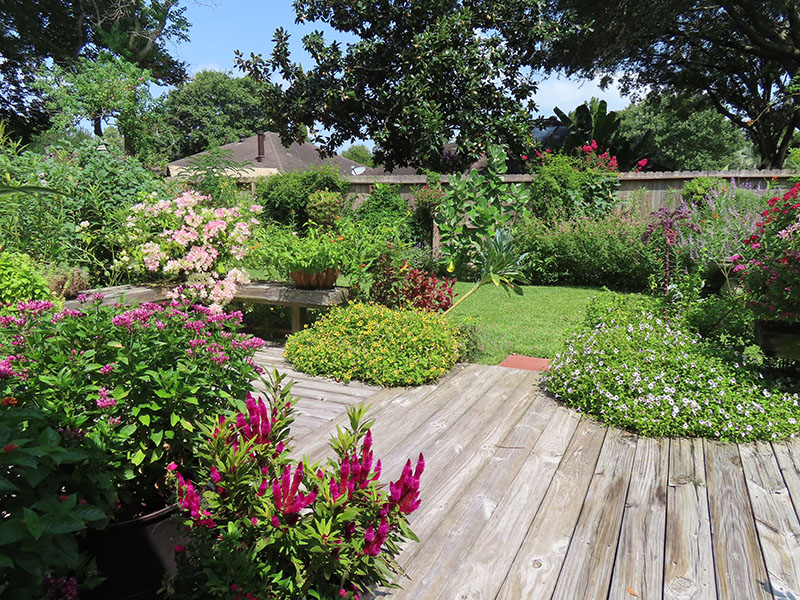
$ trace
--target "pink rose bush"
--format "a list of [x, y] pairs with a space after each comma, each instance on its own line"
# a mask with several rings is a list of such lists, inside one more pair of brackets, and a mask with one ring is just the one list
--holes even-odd
[[128, 249], [120, 255], [115, 267], [127, 269], [134, 273], [152, 274], [164, 278], [186, 278], [187, 283], [175, 289], [172, 296], [176, 299], [196, 300], [211, 306], [216, 312], [232, 300], [238, 285], [249, 283], [249, 274], [242, 266], [242, 261], [247, 254], [253, 229], [260, 222], [255, 217], [262, 209], [260, 205], [215, 206], [211, 197], [189, 190], [173, 200], [168, 200], [146, 197], [131, 208], [131, 213], [126, 220], [125, 245]]
[[293, 419], [293, 400], [281, 374], [274, 373], [267, 385], [267, 400], [248, 394], [244, 409], [235, 415], [218, 417], [203, 428], [206, 440], [199, 448], [201, 476], [190, 480], [177, 463], [168, 466], [167, 475], [185, 519], [189, 541], [177, 549], [178, 574], [170, 586], [174, 597], [185, 599], [216, 598], [248, 600], [269, 599], [342, 598], [359, 599], [374, 585], [391, 585], [392, 574], [401, 572], [394, 558], [405, 540], [416, 539], [408, 527], [407, 517], [419, 507], [419, 485], [425, 465], [421, 454], [414, 467], [409, 459], [400, 477], [386, 488], [380, 484], [381, 462], [373, 457], [371, 423], [363, 421], [364, 408], [350, 409], [350, 427], [339, 431], [330, 444], [337, 455], [322, 466], [290, 458], [289, 426]]
[[730, 258], [736, 265], [733, 270], [742, 272], [749, 303], [754, 310], [767, 318], [796, 322], [800, 320], [800, 182], [781, 198], [775, 197], [768, 201], [768, 208], [762, 212], [761, 219], [756, 225], [756, 232], [745, 241], [744, 250]]

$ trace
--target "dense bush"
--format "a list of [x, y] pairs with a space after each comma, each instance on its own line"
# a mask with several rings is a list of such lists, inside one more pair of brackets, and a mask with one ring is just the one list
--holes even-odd
[[310, 327], [293, 335], [287, 340], [285, 354], [294, 367], [305, 373], [325, 375], [345, 381], [355, 379], [391, 386], [400, 385], [416, 385], [435, 380], [451, 370], [461, 353], [460, 331], [445, 316], [408, 309], [394, 310], [379, 305], [355, 303], [342, 308], [337, 306]]
[[536, 161], [532, 162], [531, 172], [535, 177], [531, 183], [528, 207], [533, 215], [549, 223], [582, 214], [598, 217], [607, 214], [617, 202], [614, 194], [619, 184], [619, 174], [617, 170], [616, 163], [596, 155], [590, 146], [581, 157], [558, 153], [539, 153]]
[[557, 284], [603, 286], [618, 290], [641, 291], [649, 289], [649, 278], [662, 269], [656, 245], [647, 246], [640, 240], [645, 225], [618, 215], [609, 215], [600, 219], [578, 216], [552, 224], [535, 217], [527, 218], [515, 228], [515, 241], [520, 252], [529, 252], [525, 273], [531, 284]]
[[256, 185], [256, 196], [259, 203], [264, 206], [264, 217], [283, 224], [288, 224], [298, 228], [304, 226], [309, 219], [308, 205], [309, 197], [318, 190], [324, 190], [346, 194], [349, 187], [349, 182], [340, 176], [337, 169], [330, 165], [324, 165], [301, 172], [293, 172], [273, 175], [266, 178], [260, 178]]
[[733, 441], [782, 439], [800, 432], [800, 396], [789, 388], [790, 382], [767, 378], [754, 367], [746, 365], [742, 357], [737, 363], [727, 360], [701, 337], [686, 330], [680, 320], [671, 321], [656, 313], [636, 307], [629, 309], [618, 303], [604, 311], [594, 311], [591, 319], [597, 323], [577, 333], [565, 342], [565, 350], [554, 358], [544, 382], [548, 391], [567, 404], [590, 414], [611, 425], [622, 427], [650, 436], [698, 436]]
[[0, 305], [15, 303], [24, 300], [45, 300], [51, 296], [47, 282], [37, 269], [30, 257], [22, 253], [10, 252], [0, 252]]
[[169, 186], [133, 158], [98, 149], [98, 140], [87, 140], [73, 148], [54, 148], [48, 157], [24, 150], [0, 134], [0, 170], [12, 184], [24, 184], [49, 187], [60, 192], [56, 195], [30, 194], [12, 194], [4, 196], [0, 208], [0, 229], [3, 233], [2, 242], [6, 250], [24, 252], [40, 263], [66, 264], [87, 269], [94, 284], [108, 284], [115, 280], [111, 268], [116, 251], [112, 235], [120, 225], [122, 212], [142, 195], [154, 194], [166, 198]]

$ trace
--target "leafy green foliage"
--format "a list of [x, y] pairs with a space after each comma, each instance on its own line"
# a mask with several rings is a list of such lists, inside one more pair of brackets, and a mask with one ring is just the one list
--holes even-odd
[[600, 219], [578, 216], [553, 223], [534, 217], [529, 217], [515, 228], [515, 240], [520, 250], [529, 253], [524, 272], [531, 283], [542, 285], [571, 285], [606, 286], [612, 289], [634, 291], [648, 291], [651, 276], [662, 270], [658, 248], [643, 244], [640, 237], [644, 231], [644, 224], [621, 216], [609, 215]]
[[503, 176], [507, 172], [505, 151], [500, 146], [491, 146], [487, 155], [488, 171], [486, 176], [473, 169], [466, 178], [456, 174], [450, 177], [450, 185], [439, 203], [434, 217], [440, 231], [443, 259], [451, 264], [448, 270], [457, 269], [456, 273], [462, 276], [478, 269], [479, 254], [484, 246], [498, 231], [508, 228], [525, 213], [528, 196], [528, 189], [516, 184], [506, 185]]
[[0, 252], [0, 303], [13, 304], [26, 300], [44, 300], [50, 298], [51, 294], [46, 281], [37, 269], [30, 257], [24, 254], [11, 252]]
[[321, 374], [345, 381], [353, 379], [390, 386], [403, 385], [417, 385], [437, 379], [451, 370], [461, 353], [458, 330], [445, 316], [413, 310], [393, 310], [380, 305], [355, 303], [343, 308], [335, 307], [310, 327], [291, 336], [287, 341], [285, 352], [288, 360], [300, 371], [311, 374]]
[[[319, 132], [313, 140], [331, 154], [349, 140], [369, 138], [375, 142], [374, 159], [390, 170], [397, 166], [421, 166], [445, 172], [456, 172], [473, 162], [491, 143], [504, 142], [518, 155], [529, 147], [533, 122], [531, 94], [535, 87], [523, 64], [509, 51], [501, 32], [509, 9], [521, 10], [507, 2], [494, 1], [411, 4], [395, 0], [382, 0], [373, 2], [320, 0], [302, 0], [294, 3], [299, 22], [319, 22], [355, 39], [344, 48], [337, 42], [327, 42], [319, 30], [303, 37], [304, 48], [316, 63], [310, 68], [302, 68], [290, 58], [288, 32], [277, 29], [271, 56], [237, 54], [237, 65], [258, 80], [272, 83], [264, 101], [275, 114], [275, 123], [285, 140], [297, 139], [301, 124]], [[543, 44], [559, 26], [545, 18], [541, 3], [525, 3], [525, 22], [537, 23], [535, 34], [528, 37], [531, 47]], [[455, 139], [456, 154], [445, 155], [444, 146]], [[278, 75], [285, 85], [276, 84], [274, 75]]]
[[228, 144], [242, 137], [255, 135], [259, 130], [268, 130], [270, 124], [259, 95], [260, 87], [253, 79], [233, 77], [228, 73], [204, 70], [195, 74], [191, 81], [169, 91], [164, 107], [168, 131], [161, 134], [171, 159], [180, 158], [201, 152], [210, 146]]
[[341, 156], [371, 168], [376, 166], [371, 153], [365, 145], [361, 144], [357, 144], [349, 147], [345, 150], [341, 152]]
[[620, 132], [627, 138], [639, 137], [649, 132], [648, 138], [644, 141], [642, 151], [656, 167], [665, 170], [707, 170], [753, 168], [756, 163], [752, 145], [746, 138], [743, 132], [713, 108], [706, 97], [677, 94], [653, 94], [619, 112], [621, 119]]
[[153, 193], [159, 196], [168, 194], [169, 186], [141, 165], [136, 159], [98, 150], [96, 141], [89, 140], [74, 148], [55, 148], [50, 158], [22, 149], [0, 133], [0, 172], [4, 173], [6, 184], [43, 186], [59, 190], [57, 194], [27, 194], [19, 193], [4, 195], [0, 208], [0, 228], [3, 232], [2, 243], [6, 250], [26, 253], [39, 263], [66, 264], [87, 269], [94, 284], [107, 284], [115, 281], [111, 266], [116, 253], [114, 237], [124, 209], [134, 203], [140, 195]]
[[619, 185], [619, 174], [605, 168], [597, 168], [578, 157], [565, 154], [564, 153], [539, 153], [538, 160], [532, 163], [531, 170], [535, 176], [530, 186], [528, 207], [533, 215], [551, 223], [561, 218], [569, 218], [581, 214], [585, 214], [600, 217], [608, 213], [617, 202], [614, 193]]
[[309, 196], [307, 206], [310, 221], [325, 227], [329, 227], [333, 226], [337, 218], [341, 216], [345, 208], [345, 198], [341, 193], [334, 191], [318, 190]]
[[264, 217], [268, 218], [279, 223], [292, 225], [297, 228], [302, 227], [309, 220], [308, 207], [308, 200], [311, 194], [319, 190], [324, 190], [346, 194], [349, 188], [349, 182], [341, 178], [334, 166], [324, 165], [306, 171], [272, 175], [266, 178], [260, 178], [256, 185], [256, 197], [264, 208]]
[[551, 363], [551, 369], [545, 380], [546, 388], [565, 403], [594, 416], [606, 423], [650, 436], [692, 436], [734, 441], [781, 439], [799, 433], [800, 398], [789, 381], [766, 377], [755, 367], [747, 365], [742, 357], [733, 362], [722, 356], [704, 339], [686, 330], [682, 322], [665, 320], [655, 312], [645, 311], [617, 302], [603, 310], [594, 312], [593, 321], [565, 342], [565, 348]]
[[95, 136], [102, 136], [102, 122], [113, 118], [122, 134], [128, 139], [139, 124], [138, 116], [150, 98], [148, 88], [151, 81], [149, 72], [103, 50], [94, 60], [80, 58], [72, 71], [56, 65], [40, 69], [37, 85], [47, 99], [45, 103], [53, 115], [52, 122], [57, 131], [74, 128], [83, 118], [93, 122]]
[[410, 230], [411, 212], [407, 202], [399, 192], [399, 186], [382, 183], [376, 183], [366, 200], [355, 212], [354, 216], [365, 228], [381, 228], [394, 225], [403, 230], [405, 237], [410, 237]]
[[[548, 48], [548, 66], [588, 77], [601, 76], [604, 84], [621, 75], [622, 91], [651, 91], [701, 96], [754, 142], [760, 157], [759, 168], [781, 168], [794, 133], [800, 125], [800, 94], [792, 93], [791, 82], [800, 67], [797, 39], [789, 32], [800, 17], [796, 3], [779, 0], [740, 0], [728, 3], [680, 2], [665, 0], [633, 5], [627, 2], [590, 3], [579, 0], [561, 0], [547, 4], [553, 12], [577, 26], [560, 37]], [[531, 52], [510, 37], [508, 41], [526, 55]]]
[[211, 146], [206, 150], [190, 159], [185, 169], [181, 171], [180, 176], [191, 188], [204, 195], [213, 197], [217, 203], [228, 206], [235, 203], [237, 194], [236, 178], [244, 174], [249, 164], [243, 164], [234, 160], [232, 150], [222, 150], [219, 146]]
[[106, 469], [104, 453], [99, 446], [68, 431], [58, 432], [43, 410], [14, 396], [5, 395], [0, 409], [0, 492], [3, 498], [3, 526], [0, 535], [0, 580], [4, 586], [4, 597], [14, 600], [47, 597], [48, 580], [57, 576], [67, 578], [72, 585], [77, 586], [75, 575], [80, 571], [85, 559], [79, 551], [76, 535], [90, 527], [104, 527], [115, 497], [113, 482]]
[[29, 141], [32, 135], [47, 128], [49, 118], [41, 97], [31, 85], [34, 74], [46, 59], [66, 69], [73, 68], [83, 58], [93, 59], [99, 50], [105, 49], [143, 69], [148, 69], [160, 83], [175, 84], [185, 79], [185, 65], [170, 54], [167, 44], [188, 40], [187, 32], [189, 27], [180, 0], [98, 0], [80, 5], [59, 0], [42, 0], [33, 5], [21, 2], [4, 2], [0, 8], [0, 21], [3, 25], [0, 35], [0, 55], [4, 56], [0, 69], [0, 120], [6, 121], [15, 136]]

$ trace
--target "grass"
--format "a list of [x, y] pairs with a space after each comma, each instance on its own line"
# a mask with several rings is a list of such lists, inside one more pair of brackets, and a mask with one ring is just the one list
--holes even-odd
[[[545, 358], [552, 358], [560, 349], [569, 332], [582, 322], [588, 301], [592, 296], [610, 293], [594, 288], [525, 286], [523, 297], [513, 294], [509, 297], [502, 289], [489, 284], [482, 288], [455, 309], [452, 313], [459, 317], [472, 317], [477, 321], [480, 329], [480, 351], [472, 361], [496, 365], [512, 353]], [[474, 285], [467, 282], [458, 282], [455, 286], [456, 294], [463, 295]]]

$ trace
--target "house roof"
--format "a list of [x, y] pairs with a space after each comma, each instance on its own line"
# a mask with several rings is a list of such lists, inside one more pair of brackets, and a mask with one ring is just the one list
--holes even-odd
[[[331, 164], [337, 168], [343, 177], [355, 174], [353, 169], [366, 168], [359, 163], [339, 156], [322, 159], [315, 145], [308, 143], [299, 144], [293, 143], [287, 148], [283, 146], [278, 133], [266, 132], [264, 136], [264, 155], [261, 163], [256, 160], [258, 153], [258, 136], [254, 135], [229, 144], [222, 145], [220, 149], [232, 152], [231, 160], [244, 166], [242, 177], [254, 177], [306, 170], [312, 167], [324, 164]], [[206, 153], [203, 152], [168, 163], [169, 176], [179, 176], [181, 172], [191, 165], [193, 159]]]

